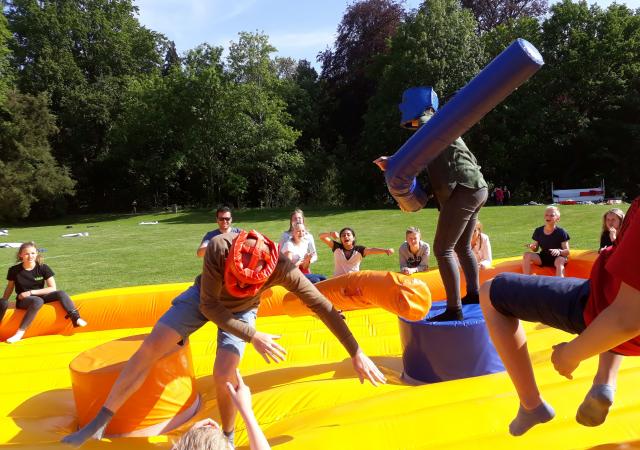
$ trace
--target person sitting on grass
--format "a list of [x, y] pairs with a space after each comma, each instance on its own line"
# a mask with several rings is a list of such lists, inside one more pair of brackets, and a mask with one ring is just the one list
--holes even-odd
[[38, 251], [34, 242], [26, 242], [21, 245], [17, 253], [17, 259], [20, 263], [9, 268], [7, 275], [8, 282], [3, 295], [0, 299], [0, 324], [8, 307], [8, 300], [15, 288], [16, 294], [16, 309], [27, 310], [15, 334], [5, 341], [10, 344], [20, 341], [23, 337], [39, 311], [45, 303], [59, 301], [62, 305], [74, 327], [83, 327], [87, 325], [86, 321], [82, 319], [72, 300], [66, 292], [57, 289], [53, 271], [48, 265], [44, 264], [42, 255]]
[[63, 438], [62, 442], [78, 447], [90, 439], [101, 439], [114, 415], [133, 393], [137, 391], [157, 361], [187, 340], [192, 333], [211, 320], [218, 326], [216, 352], [213, 368], [216, 397], [221, 419], [222, 430], [232, 444], [237, 410], [226, 384], [238, 385], [236, 370], [241, 360], [246, 344], [250, 342], [267, 363], [284, 361], [286, 350], [277, 342], [280, 336], [258, 331], [255, 324], [261, 293], [274, 286], [282, 286], [299, 297], [326, 325], [349, 353], [353, 367], [361, 382], [367, 379], [374, 385], [386, 382], [386, 378], [362, 350], [337, 309], [310, 283], [290, 260], [279, 253], [277, 244], [255, 230], [238, 233], [225, 233], [215, 237], [210, 241], [205, 254], [201, 276], [197, 277], [193, 286], [173, 300], [171, 308], [158, 320], [151, 333], [121, 371], [102, 407], [94, 418], [79, 430]]
[[553, 408], [544, 401], [537, 385], [527, 345], [526, 335], [520, 320], [538, 322], [578, 335], [570, 342], [554, 346], [551, 360], [557, 372], [570, 379], [581, 361], [599, 354], [599, 364], [592, 386], [577, 411], [576, 420], [584, 426], [597, 426], [604, 422], [614, 399], [617, 375], [623, 355], [640, 356], [640, 272], [635, 264], [640, 248], [640, 196], [630, 207], [614, 246], [604, 248], [594, 263], [588, 279], [547, 277], [533, 277], [512, 273], [502, 273], [481, 285], [480, 302], [490, 336], [507, 370], [520, 401], [518, 413], [509, 426], [510, 433], [518, 437], [535, 425], [549, 421], [556, 415]]
[[356, 245], [356, 235], [354, 230], [349, 227], [344, 227], [339, 233], [334, 231], [320, 233], [319, 237], [332, 251], [334, 255], [334, 271], [333, 276], [337, 276], [353, 272], [358, 272], [360, 269], [360, 264], [363, 258], [369, 255], [380, 254], [392, 255], [394, 252], [394, 248], [365, 247], [360, 245]]
[[405, 233], [405, 241], [399, 248], [399, 254], [400, 272], [406, 275], [408, 275], [418, 272], [428, 271], [428, 260], [430, 253], [430, 249], [429, 244], [421, 240], [421, 233], [419, 228], [415, 227], [408, 227]]
[[[544, 217], [545, 225], [535, 229], [532, 236], [533, 242], [524, 246], [531, 250], [524, 253], [523, 257], [522, 266], [523, 274], [530, 275], [532, 263], [542, 267], [555, 267], [556, 271], [556, 276], [563, 277], [565, 266], [567, 263], [570, 252], [569, 245], [570, 236], [563, 228], [556, 226], [560, 219], [560, 212], [558, 208], [554, 206], [550, 206], [545, 209]], [[536, 252], [540, 249], [540, 253]]]
[[[220, 425], [210, 418], [207, 418], [197, 422], [173, 445], [172, 450], [233, 450], [233, 447], [222, 431]], [[244, 382], [238, 369], [236, 375], [238, 382], [237, 387], [227, 381], [227, 386], [231, 399], [238, 410], [245, 423], [249, 441], [249, 450], [268, 450], [271, 448], [265, 436], [258, 423], [252, 408], [251, 399], [251, 392], [248, 386]]]

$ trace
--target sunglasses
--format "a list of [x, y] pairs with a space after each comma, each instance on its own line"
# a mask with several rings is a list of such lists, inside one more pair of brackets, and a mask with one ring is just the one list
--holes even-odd
[[219, 217], [218, 216], [217, 221], [222, 221], [229, 222], [233, 219], [230, 217]]

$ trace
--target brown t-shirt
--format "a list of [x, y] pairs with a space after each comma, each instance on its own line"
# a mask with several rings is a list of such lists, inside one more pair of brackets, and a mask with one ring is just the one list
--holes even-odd
[[213, 322], [219, 327], [249, 342], [255, 333], [255, 329], [244, 322], [235, 319], [232, 313], [245, 311], [257, 308], [260, 302], [260, 296], [263, 291], [275, 285], [279, 285], [298, 296], [325, 324], [339, 340], [352, 357], [358, 351], [358, 344], [348, 327], [337, 310], [333, 306], [313, 285], [288, 258], [280, 255], [276, 268], [271, 276], [255, 296], [243, 298], [234, 297], [226, 289], [224, 283], [224, 272], [225, 262], [230, 250], [233, 239], [238, 235], [234, 233], [227, 233], [214, 237], [209, 243], [204, 258], [202, 275], [200, 281], [200, 309], [203, 315]]

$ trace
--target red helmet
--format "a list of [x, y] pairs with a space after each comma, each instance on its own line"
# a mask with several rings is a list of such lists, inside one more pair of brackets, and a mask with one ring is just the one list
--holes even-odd
[[[277, 264], [279, 252], [278, 245], [257, 231], [242, 231], [233, 241], [225, 264], [224, 281], [227, 291], [235, 297], [249, 297], [257, 294], [262, 286], [272, 274]], [[243, 255], [250, 255], [249, 263], [245, 265]]]

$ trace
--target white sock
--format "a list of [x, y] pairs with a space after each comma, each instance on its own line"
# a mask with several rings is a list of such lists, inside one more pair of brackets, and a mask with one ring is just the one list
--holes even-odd
[[21, 340], [25, 333], [25, 330], [21, 330], [19, 329], [14, 335], [6, 340], [7, 343], [11, 344], [17, 342]]
[[88, 324], [84, 319], [80, 318], [78, 318], [76, 322], [77, 326], [80, 327], [84, 327], [88, 325]]

